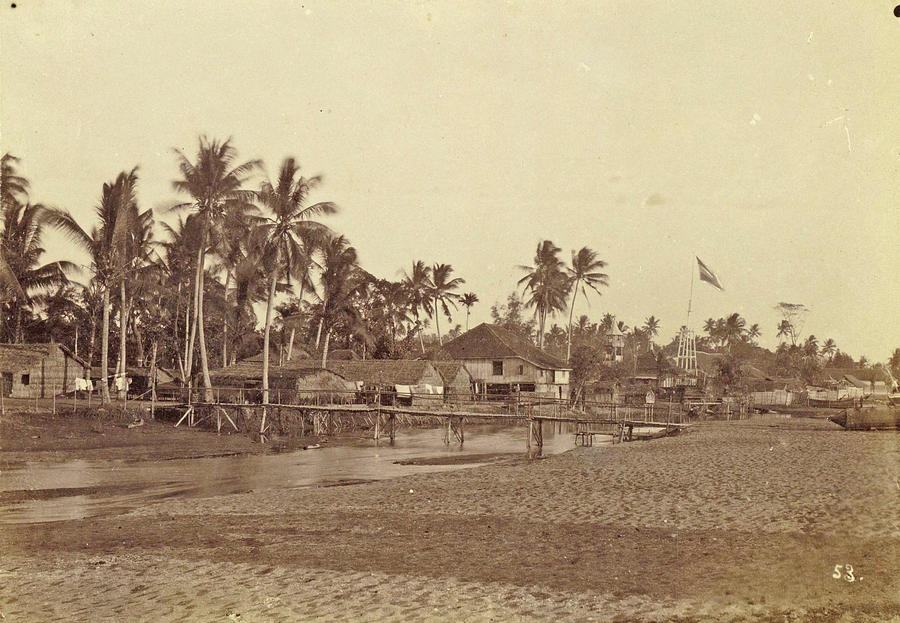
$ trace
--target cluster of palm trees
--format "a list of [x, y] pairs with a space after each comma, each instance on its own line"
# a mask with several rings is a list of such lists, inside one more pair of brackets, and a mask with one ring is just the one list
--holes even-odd
[[434, 319], [439, 346], [443, 346], [443, 336], [440, 329], [440, 315], [445, 315], [449, 321], [452, 317], [450, 309], [457, 309], [457, 302], [466, 307], [466, 330], [468, 330], [468, 323], [471, 307], [479, 301], [477, 295], [471, 292], [463, 293], [456, 292], [465, 282], [463, 278], [453, 277], [453, 269], [451, 265], [438, 263], [428, 266], [422, 259], [413, 263], [410, 270], [403, 272], [403, 285], [408, 295], [408, 301], [414, 322], [415, 330], [419, 337], [422, 353], [426, 352], [424, 341], [422, 336], [423, 316]]
[[601, 272], [606, 266], [606, 262], [598, 258], [597, 252], [585, 247], [571, 253], [571, 262], [567, 265], [559, 256], [562, 250], [549, 240], [545, 240], [538, 243], [532, 265], [518, 267], [526, 273], [518, 282], [524, 289], [527, 296], [526, 304], [533, 309], [537, 320], [537, 347], [542, 348], [544, 344], [546, 324], [548, 318], [569, 308], [567, 338], [566, 361], [571, 360], [572, 326], [575, 302], [580, 292], [587, 301], [587, 289], [601, 295], [600, 287], [609, 285], [607, 274]]
[[[442, 344], [440, 315], [449, 318], [459, 303], [469, 312], [479, 298], [473, 293], [458, 293], [464, 280], [454, 275], [450, 264], [417, 262], [401, 281], [378, 280], [360, 266], [357, 252], [347, 239], [320, 221], [338, 210], [334, 202], [310, 200], [323, 178], [303, 176], [295, 158], [284, 159], [274, 180], [266, 178], [261, 160], [240, 161], [232, 142], [200, 138], [195, 156], [174, 150], [179, 174], [171, 186], [185, 198], [168, 209], [175, 221], [158, 223], [166, 239], [154, 240], [155, 222], [153, 211], [138, 208], [139, 169], [124, 171], [102, 186], [92, 225], [85, 227], [67, 210], [30, 204], [28, 181], [16, 172], [17, 158], [6, 154], [2, 161], [2, 227], [0, 243], [0, 281], [4, 341], [23, 342], [27, 334], [39, 339], [60, 334], [62, 325], [74, 329], [74, 349], [78, 349], [79, 330], [88, 334], [87, 360], [94, 362], [96, 337], [100, 338], [101, 393], [105, 402], [111, 400], [106, 377], [112, 355], [110, 344], [118, 341], [116, 375], [126, 373], [126, 364], [148, 365], [154, 367], [158, 360], [175, 367], [186, 385], [199, 374], [203, 389], [211, 389], [210, 367], [227, 366], [257, 350], [254, 304], [265, 303], [265, 321], [262, 333], [263, 393], [268, 394], [272, 328], [291, 329], [287, 349], [289, 359], [298, 331], [321, 355], [324, 366], [334, 337], [358, 341], [363, 349], [380, 347], [383, 357], [404, 354], [400, 343], [417, 335], [424, 353], [423, 327], [432, 319]], [[60, 230], [89, 258], [82, 268], [68, 261], [40, 265], [42, 235], [48, 226]], [[255, 176], [265, 178], [256, 188], [250, 187]], [[275, 305], [279, 294], [289, 295], [288, 301]], [[84, 274], [84, 284], [74, 280]]]
[[725, 347], [730, 348], [739, 343], [748, 343], [753, 344], [761, 334], [761, 330], [758, 324], [747, 325], [747, 321], [739, 313], [735, 312], [724, 318], [713, 319], [709, 318], [705, 321], [703, 329], [707, 333], [709, 342], [715, 347]]

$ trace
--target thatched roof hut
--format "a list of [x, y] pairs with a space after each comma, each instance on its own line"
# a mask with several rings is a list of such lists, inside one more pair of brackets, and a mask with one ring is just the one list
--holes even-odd
[[64, 393], [75, 390], [75, 378], [84, 378], [89, 371], [89, 366], [84, 360], [76, 356], [60, 343], [27, 343], [25, 344], [0, 344], [0, 390], [4, 395], [19, 398], [47, 397], [57, 393]]
[[[270, 400], [274, 402], [293, 403], [315, 402], [317, 396], [336, 402], [342, 402], [352, 398], [356, 389], [356, 385], [336, 372], [313, 365], [270, 366], [269, 373]], [[246, 360], [229, 367], [209, 371], [213, 385], [218, 391], [220, 400], [224, 397], [237, 400], [243, 399], [249, 402], [258, 402], [261, 398], [262, 376], [262, 363]]]
[[[360, 388], [375, 389], [398, 394], [426, 394], [429, 386], [434, 388], [443, 386], [443, 380], [432, 362], [421, 360], [380, 360], [340, 360], [328, 360], [326, 365], [327, 369], [354, 383]], [[299, 368], [322, 364], [313, 360], [299, 361], [293, 360], [284, 364], [285, 369]], [[410, 401], [414, 403], [429, 402], [436, 400], [411, 396]]]

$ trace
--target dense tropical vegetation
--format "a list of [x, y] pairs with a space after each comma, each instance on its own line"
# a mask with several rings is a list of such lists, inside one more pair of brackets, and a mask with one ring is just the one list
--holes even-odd
[[[362, 358], [417, 358], [469, 329], [471, 310], [481, 302], [477, 293], [461, 291], [465, 283], [449, 263], [414, 259], [395, 281], [367, 273], [352, 242], [326, 224], [340, 207], [319, 197], [322, 176], [304, 176], [296, 159], [284, 158], [274, 179], [267, 178], [261, 160], [241, 161], [232, 142], [200, 138], [193, 156], [175, 150], [172, 189], [184, 199], [157, 213], [138, 205], [139, 169], [121, 171], [99, 187], [91, 222], [81, 222], [72, 215], [73, 206], [51, 207], [31, 202], [29, 181], [18, 173], [19, 159], [6, 153], [2, 158], [0, 225], [0, 340], [7, 342], [59, 341], [100, 370], [100, 377], [124, 375], [131, 366], [162, 366], [173, 371], [183, 384], [211, 388], [210, 370], [262, 352], [264, 394], [269, 390], [269, 367], [293, 358], [319, 358], [323, 366], [334, 349], [349, 349]], [[663, 323], [653, 314], [631, 326], [605, 309], [597, 323], [587, 314], [575, 315], [578, 298], [589, 305], [609, 284], [605, 261], [590, 247], [571, 250], [568, 265], [561, 257], [563, 250], [548, 239], [538, 243], [531, 264], [521, 266], [520, 288], [490, 308], [490, 321], [525, 337], [571, 365], [574, 380], [630, 374], [652, 361], [663, 367], [676, 349], [676, 339], [658, 345]], [[697, 349], [722, 355], [731, 378], [740, 375], [741, 362], [753, 362], [772, 374], [799, 375], [812, 380], [826, 366], [868, 365], [868, 360], [855, 361], [831, 340], [801, 333], [806, 306], [779, 302], [780, 322], [772, 331], [782, 341], [774, 354], [756, 344], [763, 330], [737, 313], [704, 322]], [[64, 233], [82, 253], [78, 261], [44, 261], [43, 237], [51, 227]], [[626, 360], [609, 365], [603, 358], [612, 335], [624, 341]], [[900, 348], [886, 365], [900, 378]], [[100, 383], [104, 401], [111, 398], [106, 383]], [[453, 316], [465, 310], [464, 329]]]

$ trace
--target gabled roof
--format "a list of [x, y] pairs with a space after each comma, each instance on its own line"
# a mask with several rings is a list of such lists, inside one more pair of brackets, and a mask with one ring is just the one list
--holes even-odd
[[471, 375], [466, 367], [461, 362], [455, 361], [431, 361], [432, 364], [438, 372], [446, 385], [454, 381], [461, 371], [464, 372], [465, 376], [471, 380]]
[[496, 325], [483, 323], [444, 345], [437, 355], [438, 359], [468, 360], [473, 359], [493, 359], [509, 357], [517, 357], [544, 369], [571, 369], [565, 363], [535, 346], [526, 338]]
[[889, 372], [884, 368], [879, 367], [873, 368], [835, 368], [832, 367], [823, 369], [822, 373], [825, 378], [829, 378], [835, 381], [839, 381], [845, 378], [852, 383], [855, 381], [862, 381], [867, 383], [875, 381], [893, 381]]

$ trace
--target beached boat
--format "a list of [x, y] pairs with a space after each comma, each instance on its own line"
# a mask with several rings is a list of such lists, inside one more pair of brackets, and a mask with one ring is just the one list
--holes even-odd
[[848, 408], [836, 415], [829, 417], [829, 420], [848, 430], [895, 430], [900, 429], [900, 408], [887, 404], [873, 404], [860, 407]]

